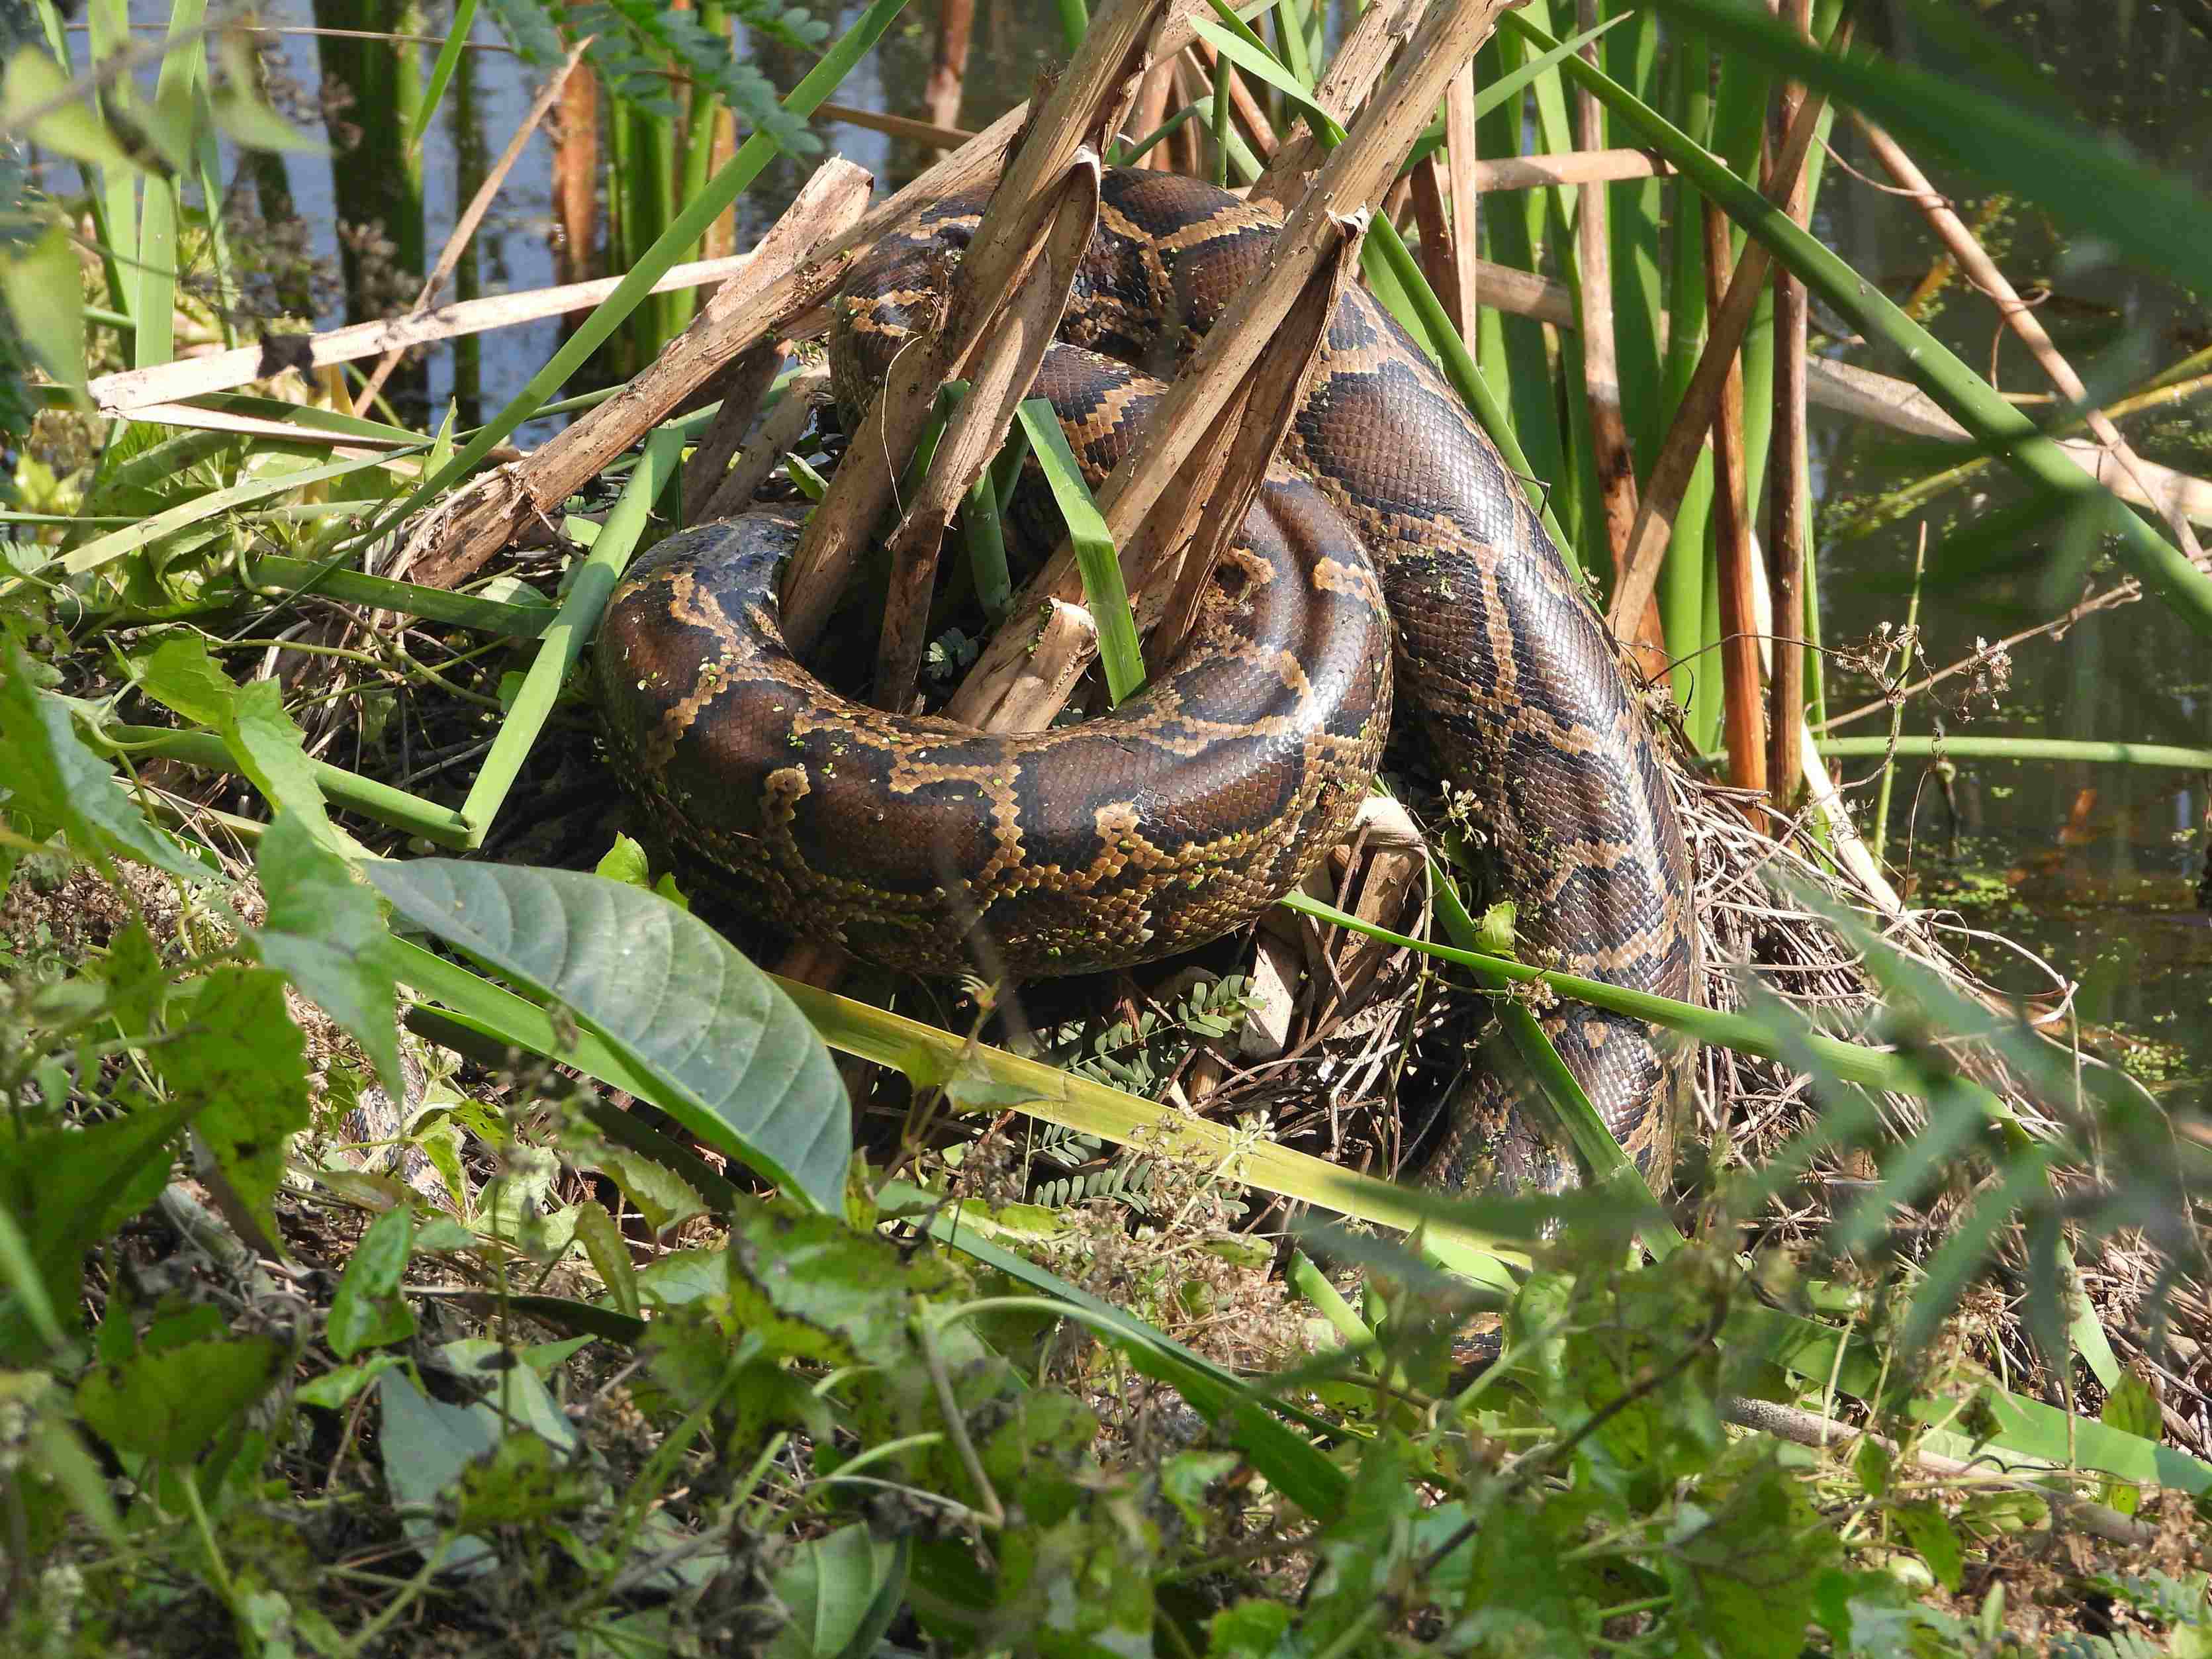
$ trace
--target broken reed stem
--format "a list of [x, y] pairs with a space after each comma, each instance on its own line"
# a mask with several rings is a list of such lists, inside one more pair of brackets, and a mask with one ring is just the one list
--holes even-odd
[[1472, 353], [1479, 342], [1479, 200], [1483, 187], [1478, 143], [1474, 63], [1470, 61], [1452, 81], [1446, 95], [1445, 120], [1446, 173], [1454, 238], [1452, 267], [1455, 297], [1445, 303], [1455, 325]]
[[[1143, 82], [1127, 120], [1135, 138], [1141, 139], [1158, 131], [1164, 123], [1172, 90], [1172, 64], [1164, 61], [1154, 67]], [[1161, 145], [1155, 145], [1136, 161], [1136, 167], [1159, 171], [1166, 167], [1170, 157]]]
[[[1006, 166], [952, 283], [942, 325], [906, 344], [855, 432], [830, 493], [811, 515], [787, 569], [781, 593], [783, 627], [793, 650], [803, 653], [818, 635], [873, 529], [889, 506], [939, 386], [950, 379], [973, 379], [973, 361], [1002, 308], [1021, 287], [1061, 216], [1068, 188], [1096, 190], [1097, 158], [1125, 116], [1150, 56], [1146, 46], [1164, 0], [1116, 0], [1093, 20], [1082, 44]], [[1023, 343], [1032, 372], [1058, 319], [1064, 289], [1040, 337], [1025, 330]], [[960, 412], [966, 420], [980, 420], [989, 399], [971, 396]], [[992, 434], [991, 448], [1004, 438], [1005, 421]], [[961, 477], [956, 496], [974, 480]]]
[[[1607, 185], [1595, 179], [1580, 186], [1577, 233], [1578, 276], [1577, 293], [1582, 313], [1585, 393], [1590, 418], [1592, 457], [1604, 515], [1610, 574], [1622, 570], [1637, 515], [1638, 492], [1633, 460], [1621, 407], [1613, 302]], [[1644, 676], [1656, 682], [1668, 672], [1668, 655], [1656, 596], [1638, 613], [1631, 645]], [[1587, 153], [1601, 152], [1606, 140], [1603, 107], [1586, 88], [1577, 89], [1577, 141]], [[1598, 0], [1578, 0], [1578, 26], [1587, 32], [1597, 24]], [[1598, 46], [1594, 40], [1582, 48], [1582, 56], [1595, 68]]]
[[[1809, 514], [1807, 429], [1808, 296], [1803, 283], [1778, 264], [1773, 271], [1775, 364], [1768, 478], [1770, 509], [1766, 546], [1775, 629], [1768, 725], [1768, 774], [1776, 813], [1787, 814], [1799, 784], [1808, 647], [1800, 637], [1806, 612], [1805, 565]], [[1805, 98], [1802, 84], [1784, 80], [1777, 104], [1772, 133], [1778, 155], [1798, 118]], [[1802, 228], [1809, 218], [1809, 199], [1805, 171], [1799, 168], [1783, 197], [1785, 211]], [[1790, 26], [1810, 35], [1812, 0], [1788, 0]]]
[[720, 408], [685, 465], [681, 483], [681, 498], [686, 523], [696, 523], [703, 519], [702, 507], [712, 498], [753, 422], [779, 369], [783, 351], [779, 342], [762, 341], [736, 359], [721, 374]]
[[[1313, 90], [1314, 101], [1346, 127], [1413, 25], [1421, 0], [1374, 0], [1354, 24]], [[1246, 199], [1289, 210], [1304, 191], [1305, 176], [1321, 163], [1326, 152], [1309, 126], [1300, 122], [1280, 145], [1262, 175], [1252, 185]]]
[[[335, 328], [315, 335], [272, 335], [260, 343], [101, 376], [88, 383], [88, 393], [102, 416], [138, 417], [144, 409], [237, 389], [295, 366], [304, 375], [380, 353], [589, 310], [611, 295], [623, 279], [611, 277], [519, 293], [491, 295], [442, 307], [424, 313]], [[750, 254], [674, 265], [654, 287], [654, 292], [722, 283], [743, 275], [754, 257]]]
[[[1724, 378], [1730, 372], [1763, 289], [1771, 258], [1764, 243], [1749, 239], [1724, 296], [1712, 304], [1709, 336], [1644, 490], [1626, 556], [1619, 571], [1608, 621], [1617, 638], [1626, 640], [1653, 597], [1677, 512], [1717, 407]], [[1799, 173], [1825, 101], [1821, 95], [1806, 97], [1771, 169], [1769, 189], [1787, 191]], [[1840, 52], [1848, 42], [1848, 28], [1838, 27], [1834, 50]]]
[[874, 701], [881, 708], [901, 709], [910, 696], [926, 645], [931, 599], [945, 533], [951, 517], [1004, 441], [1017, 407], [1028, 392], [1066, 307], [1080, 258], [1091, 242], [1099, 214], [1100, 168], [1097, 154], [1087, 145], [1079, 149], [1060, 178], [1045, 185], [1050, 210], [1034, 233], [1037, 247], [1016, 289], [986, 331], [967, 369], [970, 392], [947, 425], [918, 489], [884, 548], [892, 565], [878, 653]]
[[[1170, 137], [1175, 160], [1173, 170], [1189, 177], [1203, 179], [1210, 177], [1205, 152], [1206, 129], [1201, 118], [1185, 119]], [[1208, 108], [1212, 100], [1210, 90], [1201, 87], [1197, 72], [1188, 52], [1177, 57], [1170, 65], [1174, 98], [1178, 107]]]
[[[1273, 343], [1316, 275], [1336, 255], [1344, 223], [1363, 208], [1370, 213], [1389, 188], [1453, 75], [1471, 58], [1509, 0], [1456, 0], [1436, 7], [1349, 135], [1332, 153], [1278, 235], [1272, 261], [1235, 301], [1232, 320], [1213, 329], [1186, 362], [1150, 416], [1132, 452], [1099, 493], [1098, 503], [1135, 591], [1148, 570], [1177, 550], [1176, 542], [1159, 540], [1185, 519], [1188, 504], [1169, 492]], [[1022, 673], [1029, 647], [1026, 636], [1008, 627], [999, 630], [945, 712], [949, 718], [975, 725]], [[1031, 614], [1047, 597], [1072, 601], [1078, 596], [1073, 554], [1063, 548], [1016, 599], [1015, 618]], [[1352, 34], [1389, 12], [1387, 0], [1377, 0]], [[1292, 151], [1286, 142], [1276, 165]]]
[[[1767, 783], [1759, 636], [1752, 586], [1750, 536], [1746, 514], [1741, 357], [1730, 350], [1710, 419], [1716, 465], [1712, 519], [1718, 580], [1723, 692], [1723, 731], [1730, 782], [1737, 787], [1764, 793]], [[1723, 284], [1730, 278], [1730, 221], [1715, 204], [1704, 202], [1708, 307], [1717, 315], [1723, 307]]]
[[[1454, 329], [1472, 352], [1477, 343], [1475, 300], [1479, 283], [1476, 233], [1479, 193], [1486, 185], [1474, 145], [1471, 64], [1454, 82], [1447, 97], [1447, 143], [1417, 163], [1412, 176], [1412, 202], [1419, 238], [1419, 260], [1422, 271]], [[1450, 112], [1464, 103], [1468, 118], [1463, 125], [1455, 124]]]
[[1213, 483], [1176, 508], [1173, 528], [1158, 534], [1154, 542], [1164, 550], [1189, 540], [1163, 624], [1155, 633], [1157, 657], [1171, 661], [1195, 617], [1200, 599], [1220, 556], [1237, 538], [1277, 450], [1288, 433], [1322, 356], [1328, 320], [1347, 283], [1354, 279], [1366, 215], [1339, 224], [1340, 234], [1334, 258], [1317, 270], [1296, 300], [1270, 348], [1216, 425], [1227, 453]]
[[743, 448], [739, 460], [702, 501], [691, 495], [688, 477], [684, 501], [688, 524], [696, 524], [739, 514], [751, 503], [754, 495], [804, 432], [816, 410], [830, 399], [829, 374], [817, 366], [795, 374], [785, 386], [781, 399], [770, 409]]

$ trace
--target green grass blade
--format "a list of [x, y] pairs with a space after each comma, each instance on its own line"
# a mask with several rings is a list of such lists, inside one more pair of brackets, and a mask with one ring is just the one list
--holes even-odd
[[1118, 553], [1049, 402], [1029, 398], [1019, 406], [1018, 416], [1066, 526], [1083, 580], [1086, 603], [1097, 627], [1101, 656], [1112, 701], [1118, 704], [1143, 685], [1142, 659]]
[[[387, 465], [392, 459], [410, 452], [395, 451], [391, 453], [343, 459], [272, 477], [255, 478], [190, 501], [68, 551], [58, 562], [68, 574], [80, 575], [177, 532], [212, 519], [220, 514], [329, 480]], [[13, 591], [22, 579], [0, 585], [0, 598]]]
[[647, 526], [652, 507], [662, 489], [678, 474], [682, 447], [680, 436], [665, 430], [653, 433], [623, 493], [572, 581], [556, 618], [539, 635], [539, 647], [460, 810], [479, 846], [526, 760], [568, 674], [580, 657], [632, 551]]
[[[1518, 1059], [1545, 1094], [1589, 1172], [1592, 1188], [1651, 1218], [1642, 1231], [1643, 1241], [1654, 1257], [1662, 1261], [1686, 1242], [1608, 1129], [1572, 1072], [1565, 1064], [1531, 1010], [1519, 999], [1506, 995], [1496, 1005]], [[1482, 939], [1480, 927], [1467, 909], [1449, 872], [1431, 860], [1438, 912], [1447, 930], [1464, 950], [1474, 950]], [[1492, 988], [1504, 989], [1501, 981], [1488, 980]]]
[[[2115, 764], [2195, 771], [2212, 769], [2212, 749], [2129, 742], [1967, 736], [1942, 737], [1905, 735], [1895, 739], [1894, 752], [1899, 755], [2040, 762]], [[1892, 753], [1892, 739], [1885, 737], [1821, 738], [1817, 745], [1823, 755], [1838, 757], [1882, 757]]]
[[1229, 1419], [1228, 1436], [1272, 1483], [1316, 1516], [1328, 1519], [1340, 1509], [1348, 1482], [1335, 1465], [1272, 1415], [1279, 1411], [1331, 1436], [1340, 1429], [1289, 1403], [1267, 1397], [1235, 1373], [1220, 1367], [1127, 1311], [1061, 1279], [981, 1235], [972, 1224], [963, 1228], [963, 1211], [943, 1204], [941, 1195], [894, 1180], [878, 1193], [878, 1205], [887, 1215], [927, 1216], [921, 1224], [939, 1242], [1084, 1313], [1091, 1324], [1148, 1374], [1176, 1388], [1210, 1420]]
[[479, 0], [457, 0], [447, 35], [433, 65], [430, 77], [405, 131], [404, 149], [410, 157], [418, 155], [422, 138], [439, 106], [471, 35]]
[[[1500, 979], [1516, 982], [1540, 982], [1559, 994], [1684, 1033], [1698, 1040], [1772, 1059], [1786, 1058], [1785, 1043], [1772, 1027], [1753, 1017], [1711, 1010], [1652, 994], [1538, 968], [1492, 954], [1419, 940], [1367, 921], [1304, 894], [1293, 893], [1279, 902], [1283, 908]], [[1926, 1080], [1894, 1054], [1804, 1030], [1796, 1037], [1846, 1081], [1904, 1094], [1924, 1094]], [[1993, 1096], [1988, 1097], [1992, 1115], [2000, 1115]]]
[[[174, 354], [174, 312], [179, 212], [178, 180], [173, 173], [148, 175], [137, 237], [135, 301], [131, 307], [137, 325], [133, 349], [133, 367], [143, 368], [171, 361]], [[179, 0], [170, 11], [168, 38], [172, 45], [162, 60], [157, 80], [156, 106], [166, 111], [190, 107], [196, 67], [204, 62], [204, 42], [197, 36], [205, 17], [205, 0]]]
[[1080, 47], [1087, 32], [1089, 19], [1085, 0], [1055, 0], [1066, 49], [1072, 55]]
[[1516, 1286], [1510, 1269], [1526, 1269], [1527, 1254], [1438, 1216], [1439, 1203], [1323, 1159], [1305, 1155], [1011, 1053], [978, 1043], [916, 1020], [795, 981], [778, 979], [830, 1048], [897, 1069], [921, 1087], [940, 1087], [966, 1079], [993, 1085], [993, 1106], [1012, 1105], [1032, 1117], [1127, 1146], [1157, 1138], [1218, 1168], [1227, 1178], [1341, 1214], [1406, 1231], [1427, 1224], [1430, 1243], [1444, 1252], [1453, 1269], [1486, 1285], [1510, 1291]]
[[[319, 760], [310, 760], [315, 784], [328, 802], [443, 846], [460, 848], [469, 844], [467, 826], [456, 811], [415, 794]], [[174, 759], [228, 775], [243, 775], [220, 737], [210, 732], [131, 726], [112, 726], [94, 733], [104, 751]]]
[[264, 592], [289, 597], [311, 592], [345, 603], [371, 607], [444, 624], [520, 639], [538, 638], [558, 613], [551, 604], [518, 604], [372, 576], [331, 564], [281, 556], [248, 555], [248, 585]]

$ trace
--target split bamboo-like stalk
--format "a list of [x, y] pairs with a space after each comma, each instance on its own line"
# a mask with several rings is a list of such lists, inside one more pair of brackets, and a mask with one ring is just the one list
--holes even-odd
[[[1767, 547], [1775, 634], [1768, 727], [1768, 773], [1776, 812], [1786, 815], [1800, 780], [1807, 651], [1803, 641], [1805, 542], [1809, 520], [1807, 434], [1808, 297], [1803, 283], [1778, 265], [1773, 275], [1776, 360], [1768, 478], [1770, 507]], [[1774, 131], [1778, 153], [1801, 112], [1805, 94], [1800, 82], [1784, 82], [1778, 102]], [[1808, 222], [1809, 206], [1806, 177], [1802, 167], [1789, 183], [1784, 208], [1801, 227]], [[1789, 0], [1791, 26], [1810, 34], [1812, 0]]]
[[[1740, 788], [1764, 792], [1767, 782], [1759, 633], [1753, 596], [1752, 556], [1746, 501], [1741, 359], [1732, 349], [1725, 360], [1720, 392], [1710, 415], [1716, 462], [1713, 522], [1718, 570], [1723, 701], [1723, 732], [1731, 782]], [[1731, 273], [1729, 220], [1716, 204], [1703, 203], [1709, 308], [1717, 316], [1723, 306], [1723, 286]]]
[[688, 523], [696, 524], [741, 513], [792, 445], [797, 441], [815, 411], [830, 397], [828, 370], [817, 367], [796, 374], [785, 387], [781, 400], [768, 412], [744, 445], [740, 459], [702, 500], [692, 495], [687, 475], [685, 501]]
[[[1091, 241], [1099, 214], [1100, 167], [1095, 151], [1081, 147], [1060, 178], [1046, 184], [1050, 206], [1034, 233], [1040, 250], [980, 343], [966, 374], [971, 391], [944, 432], [921, 484], [885, 547], [892, 566], [876, 666], [875, 700], [879, 708], [902, 709], [912, 691], [927, 641], [930, 602], [945, 532], [958, 506], [1004, 441], [1017, 407], [1027, 394], [1065, 308], [1079, 263]], [[853, 465], [853, 449], [839, 476]]]
[[[1342, 225], [1335, 258], [1317, 269], [1292, 306], [1271, 349], [1215, 423], [1224, 443], [1200, 447], [1200, 458], [1217, 452], [1224, 457], [1212, 482], [1176, 506], [1174, 527], [1156, 535], [1155, 546], [1170, 548], [1190, 540], [1162, 625], [1155, 630], [1148, 657], [1154, 664], [1172, 660], [1195, 617], [1198, 605], [1217, 563], [1237, 535], [1275, 453], [1291, 428], [1320, 358], [1329, 317], [1348, 283], [1356, 278], [1358, 251], [1364, 227], [1364, 215]], [[1187, 467], [1185, 477], [1215, 468]]]
[[780, 367], [782, 349], [775, 341], [762, 341], [735, 359], [722, 374], [721, 405], [709, 428], [696, 446], [684, 468], [680, 488], [687, 517], [693, 523], [700, 520], [699, 508], [712, 497], [738, 450]]

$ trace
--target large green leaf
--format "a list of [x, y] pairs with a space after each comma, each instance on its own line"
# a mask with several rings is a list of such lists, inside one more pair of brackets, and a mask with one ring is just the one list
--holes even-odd
[[75, 733], [68, 703], [38, 689], [28, 657], [11, 641], [0, 661], [0, 760], [9, 817], [19, 817], [34, 836], [42, 837], [59, 829], [76, 849], [91, 856], [117, 855], [131, 858], [187, 879], [205, 879], [209, 874], [150, 824], [129, 798], [116, 790], [112, 769], [87, 750]]
[[772, 1659], [834, 1659], [871, 1653], [899, 1608], [907, 1577], [908, 1539], [876, 1540], [866, 1524], [856, 1523], [804, 1544], [773, 1581], [775, 1593], [791, 1619], [765, 1650]]
[[653, 1098], [693, 1133], [786, 1186], [821, 1210], [838, 1212], [851, 1149], [849, 1106], [828, 1053], [803, 1014], [763, 973], [710, 928], [657, 895], [593, 874], [440, 860], [370, 863], [365, 873], [404, 918], [544, 996], [556, 999], [659, 1087]]

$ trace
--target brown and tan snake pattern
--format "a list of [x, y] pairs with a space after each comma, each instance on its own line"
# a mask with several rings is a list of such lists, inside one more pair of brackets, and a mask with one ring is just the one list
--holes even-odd
[[[1108, 716], [1035, 733], [999, 736], [869, 708], [832, 694], [793, 659], [779, 633], [774, 580], [799, 530], [795, 509], [764, 508], [670, 538], [627, 574], [602, 623], [594, 669], [615, 763], [672, 839], [728, 896], [798, 934], [917, 972], [1049, 975], [1146, 962], [1221, 937], [1289, 891], [1346, 825], [1377, 764], [1391, 707], [1392, 660], [1443, 770], [1464, 797], [1498, 894], [1515, 901], [1520, 953], [1546, 966], [1679, 998], [1691, 994], [1697, 954], [1688, 861], [1656, 744], [1611, 642], [1513, 477], [1438, 372], [1362, 289], [1338, 304], [1313, 387], [1177, 661]], [[1099, 228], [1032, 394], [1050, 398], [1094, 486], [1112, 471], [1163, 389], [1143, 368], [1168, 368], [1267, 259], [1278, 220], [1223, 191], [1164, 173], [1109, 171]], [[857, 265], [836, 301], [830, 357], [841, 404], [863, 405], [900, 346], [933, 319], [947, 269], [979, 222], [981, 198], [934, 204]], [[1542, 1015], [1559, 1052], [1639, 1167], [1662, 1170], [1688, 1057], [1644, 1023], [1561, 1001]], [[1457, 1091], [1427, 1179], [1446, 1187], [1559, 1188], [1572, 1171], [1524, 1121], [1512, 1088], [1480, 1070]]]

